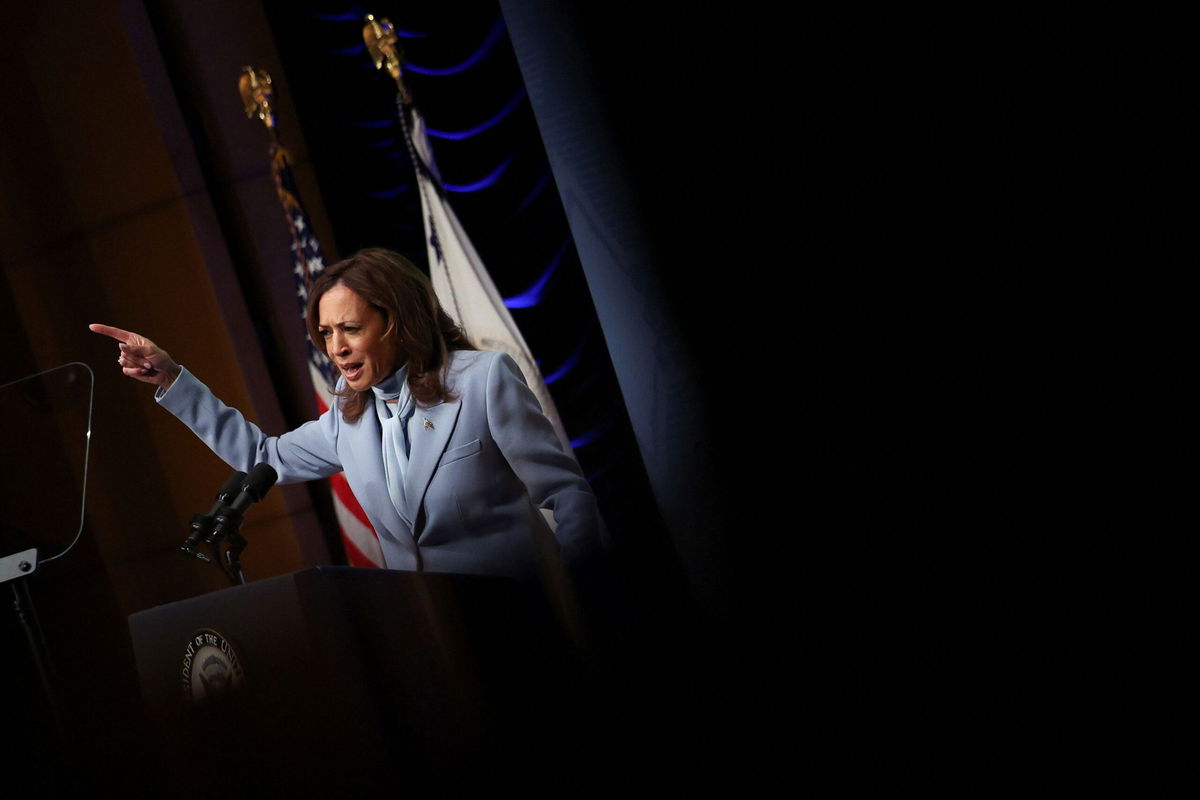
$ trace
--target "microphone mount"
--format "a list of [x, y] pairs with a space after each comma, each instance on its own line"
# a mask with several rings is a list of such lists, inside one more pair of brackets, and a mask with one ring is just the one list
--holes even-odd
[[[264, 462], [253, 467], [250, 473], [236, 472], [227, 480], [218, 493], [215, 503], [208, 513], [194, 515], [189, 525], [190, 534], [180, 549], [184, 554], [217, 566], [233, 585], [245, 584], [240, 557], [247, 544], [240, 532], [246, 510], [254, 503], [262, 499], [278, 478], [276, 471]], [[211, 550], [211, 556], [198, 549], [202, 542]]]

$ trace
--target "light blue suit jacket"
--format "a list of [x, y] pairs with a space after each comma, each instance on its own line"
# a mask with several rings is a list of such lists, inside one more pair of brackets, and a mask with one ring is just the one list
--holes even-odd
[[[188, 426], [233, 469], [248, 471], [259, 462], [270, 463], [285, 483], [321, 478], [342, 471], [378, 535], [387, 566], [393, 569], [506, 575], [526, 580], [536, 574], [538, 561], [560, 548], [567, 564], [594, 554], [600, 546], [602, 526], [593, 494], [574, 459], [563, 452], [553, 429], [513, 360], [505, 354], [486, 351], [455, 351], [445, 381], [457, 399], [415, 411], [405, 491], [413, 510], [413, 529], [409, 529], [391, 502], [385, 479], [380, 424], [371, 403], [357, 422], [349, 424], [335, 406], [318, 419], [277, 437], [269, 436], [217, 398], [185, 368], [167, 391], [157, 396], [158, 402]], [[557, 532], [551, 532], [537, 508], [552, 509]]]

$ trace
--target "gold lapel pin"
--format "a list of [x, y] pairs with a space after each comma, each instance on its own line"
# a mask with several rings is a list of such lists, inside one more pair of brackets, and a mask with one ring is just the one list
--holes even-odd
[[434, 430], [434, 425], [430, 419], [426, 418], [424, 420], [424, 428], [428, 430]]

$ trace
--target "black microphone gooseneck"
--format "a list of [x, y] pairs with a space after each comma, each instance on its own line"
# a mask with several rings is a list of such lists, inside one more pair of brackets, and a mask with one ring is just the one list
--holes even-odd
[[206, 540], [214, 550], [214, 556], [219, 556], [219, 543], [224, 542], [225, 548], [219, 565], [233, 586], [245, 583], [240, 557], [247, 543], [240, 533], [244, 512], [254, 503], [262, 499], [278, 478], [276, 471], [268, 464], [260, 463], [253, 468], [242, 484], [239, 495], [229, 504], [215, 514], [213, 527]]
[[[193, 516], [190, 526], [191, 533], [181, 549], [184, 553], [209, 563], [215, 563], [234, 585], [245, 583], [239, 556], [247, 543], [239, 532], [246, 510], [252, 505], [262, 499], [279, 477], [269, 464], [261, 463], [254, 466], [249, 474], [236, 471], [223, 485], [210, 512]], [[212, 549], [212, 557], [196, 550], [202, 541]], [[225, 547], [223, 554], [220, 547], [223, 543]]]

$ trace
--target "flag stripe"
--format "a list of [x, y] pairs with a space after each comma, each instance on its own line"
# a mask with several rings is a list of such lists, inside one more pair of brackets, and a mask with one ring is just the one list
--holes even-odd
[[337, 473], [329, 479], [334, 492], [345, 508], [357, 521], [367, 528], [373, 530], [373, 527], [349, 486], [343, 473]]

